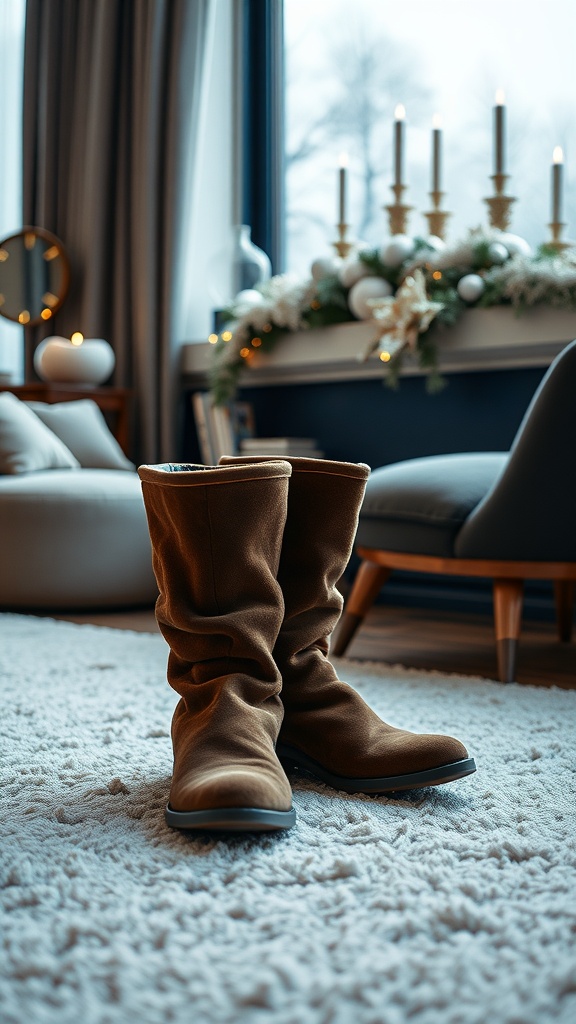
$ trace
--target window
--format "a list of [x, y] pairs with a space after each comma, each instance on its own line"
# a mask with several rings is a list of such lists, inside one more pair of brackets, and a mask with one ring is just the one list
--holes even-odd
[[454, 240], [488, 219], [483, 197], [493, 194], [493, 108], [497, 88], [504, 91], [507, 117], [506, 146], [507, 193], [516, 196], [510, 229], [535, 246], [549, 238], [551, 165], [554, 146], [562, 146], [565, 161], [564, 220], [568, 225], [566, 237], [576, 238], [576, 124], [573, 113], [576, 82], [573, 48], [576, 37], [576, 6], [572, 0], [440, 0], [410, 0], [410, 4], [381, 0], [284, 0], [286, 89], [285, 191], [286, 197], [286, 269], [303, 275], [314, 258], [325, 253], [337, 234], [337, 170], [340, 152], [347, 151], [349, 161], [347, 218], [353, 237], [377, 246], [388, 233], [388, 215], [381, 209], [392, 201], [392, 137], [395, 106], [402, 104], [406, 108], [405, 201], [413, 208], [407, 228], [411, 234], [429, 235], [423, 213], [431, 209], [431, 128], [434, 113], [442, 118], [444, 209], [452, 212], [446, 235]]
[[[22, 228], [22, 143], [21, 139], [25, 0], [0, 0], [0, 66], [2, 70], [2, 86], [0, 90], [0, 123], [2, 127], [2, 159], [0, 163], [0, 239]], [[22, 328], [0, 316], [0, 374], [21, 376], [22, 371]]]

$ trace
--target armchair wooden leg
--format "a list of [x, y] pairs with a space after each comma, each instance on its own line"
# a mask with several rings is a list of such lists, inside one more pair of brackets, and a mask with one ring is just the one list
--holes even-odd
[[360, 566], [347, 602], [339, 623], [331, 650], [332, 655], [342, 656], [375, 600], [382, 586], [390, 574], [390, 570], [373, 562], [364, 559]]
[[497, 650], [498, 674], [500, 681], [506, 683], [514, 681], [516, 666], [516, 657], [521, 628], [523, 597], [523, 580], [515, 579], [500, 579], [493, 580], [494, 614]]
[[555, 594], [556, 612], [559, 640], [562, 642], [570, 642], [572, 635], [573, 609], [574, 599], [574, 580], [555, 580]]

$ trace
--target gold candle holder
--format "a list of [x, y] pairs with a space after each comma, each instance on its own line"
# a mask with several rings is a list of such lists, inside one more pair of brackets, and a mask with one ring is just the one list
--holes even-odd
[[429, 193], [432, 200], [433, 209], [424, 214], [428, 222], [429, 234], [444, 240], [447, 219], [452, 215], [448, 212], [440, 209], [444, 193], [440, 191], [434, 190]]
[[552, 239], [546, 244], [550, 247], [555, 249], [559, 252], [571, 247], [571, 243], [560, 239], [566, 224], [558, 221], [553, 221], [548, 225], [552, 234]]
[[393, 235], [406, 233], [408, 215], [412, 208], [411, 206], [402, 203], [402, 196], [407, 186], [400, 184], [395, 184], [391, 186], [395, 199], [394, 203], [383, 208], [388, 212], [390, 229], [390, 234]]
[[336, 225], [338, 233], [338, 239], [332, 243], [332, 244], [335, 249], [337, 254], [342, 258], [346, 258], [353, 247], [353, 243], [346, 240], [349, 225], [345, 223], [340, 223]]
[[510, 226], [511, 220], [511, 206], [516, 201], [516, 197], [508, 196], [504, 194], [505, 184], [508, 179], [508, 175], [501, 173], [496, 173], [490, 177], [494, 184], [494, 195], [490, 197], [485, 197], [485, 201], [488, 207], [490, 225], [494, 228], [504, 231]]

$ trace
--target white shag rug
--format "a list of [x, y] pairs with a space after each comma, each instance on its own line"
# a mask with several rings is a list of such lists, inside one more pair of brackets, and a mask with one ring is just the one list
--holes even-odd
[[342, 670], [376, 709], [395, 724], [416, 729], [453, 732], [467, 743], [479, 766], [475, 777], [395, 799], [346, 796], [306, 780], [295, 783], [296, 828], [283, 834], [223, 838], [195, 837], [168, 830], [162, 818], [171, 764], [169, 721], [177, 697], [164, 681], [167, 649], [161, 637], [7, 614], [0, 617], [2, 806], [1, 829], [0, 1019], [5, 1024], [437, 1024], [573, 1024], [576, 1019], [576, 851], [574, 790], [576, 693], [431, 674], [382, 665], [339, 662]]

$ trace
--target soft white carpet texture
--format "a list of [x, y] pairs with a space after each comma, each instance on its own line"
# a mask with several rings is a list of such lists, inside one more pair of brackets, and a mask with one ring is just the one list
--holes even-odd
[[168, 830], [162, 817], [171, 766], [169, 722], [176, 697], [165, 681], [166, 647], [161, 637], [6, 614], [0, 618], [2, 794], [0, 1020], [5, 1024], [257, 1024], [544, 1024], [576, 1021], [576, 858], [574, 789], [576, 693], [422, 673], [381, 665], [340, 662], [342, 671], [381, 714], [400, 726], [456, 733], [470, 746], [480, 768], [474, 777], [439, 788], [391, 799], [347, 796], [306, 780], [295, 783], [296, 828], [284, 834], [225, 838], [197, 837]]

